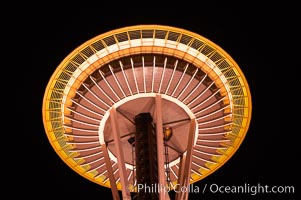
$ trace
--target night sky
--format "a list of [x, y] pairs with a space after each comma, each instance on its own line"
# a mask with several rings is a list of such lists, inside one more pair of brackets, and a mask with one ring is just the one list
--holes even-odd
[[256, 199], [260, 198], [269, 199], [294, 199], [299, 192], [296, 181], [298, 175], [300, 175], [297, 152], [300, 152], [300, 141], [296, 136], [300, 134], [299, 121], [300, 101], [298, 91], [300, 73], [295, 72], [300, 65], [300, 56], [295, 56], [296, 32], [296, 27], [292, 21], [296, 21], [296, 14], [291, 13], [283, 18], [282, 14], [287, 8], [270, 9], [268, 15], [265, 8], [244, 6], [240, 8], [220, 6], [216, 4], [201, 6], [195, 6], [171, 8], [163, 8], [159, 6], [146, 9], [144, 7], [127, 9], [124, 6], [124, 11], [114, 10], [105, 6], [82, 6], [78, 4], [76, 9], [72, 8], [59, 9], [58, 7], [46, 5], [34, 10], [28, 18], [28, 38], [30, 65], [24, 73], [23, 80], [28, 92], [26, 98], [25, 110], [21, 113], [23, 129], [21, 142], [24, 147], [22, 151], [26, 152], [27, 159], [19, 165], [14, 188], [18, 191], [22, 191], [23, 197], [41, 199], [45, 198], [70, 199], [111, 199], [111, 191], [86, 179], [75, 172], [66, 165], [55, 152], [48, 141], [44, 128], [42, 118], [42, 103], [46, 86], [52, 74], [63, 59], [76, 48], [85, 42], [98, 35], [114, 29], [132, 25], [153, 24], [173, 26], [194, 32], [214, 42], [226, 51], [237, 62], [249, 83], [252, 99], [252, 114], [251, 123], [246, 137], [238, 150], [231, 159], [214, 173], [194, 184], [202, 189], [205, 185], [236, 186], [242, 185], [295, 186], [295, 194], [265, 194], [251, 195], [251, 193], [241, 195], [237, 194], [219, 194], [208, 191], [204, 193], [190, 194], [190, 199]]

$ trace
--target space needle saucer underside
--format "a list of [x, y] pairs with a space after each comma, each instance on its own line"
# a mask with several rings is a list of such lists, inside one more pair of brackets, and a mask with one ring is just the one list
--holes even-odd
[[155, 98], [158, 94], [162, 99], [162, 117], [163, 127], [172, 127], [173, 135], [168, 142], [169, 163], [165, 166], [169, 167], [171, 184], [177, 184], [179, 168], [179, 157], [187, 151], [188, 131], [191, 119], [195, 120], [195, 126], [190, 179], [190, 184], [201, 180], [222, 166], [238, 149], [246, 134], [250, 123], [251, 115], [251, 99], [250, 92], [246, 79], [236, 62], [220, 47], [207, 39], [194, 33], [174, 27], [155, 25], [142, 25], [117, 29], [100, 35], [89, 40], [70, 53], [59, 65], [50, 79], [45, 92], [42, 111], [44, 124], [47, 136], [55, 151], [68, 166], [82, 176], [96, 183], [106, 187], [111, 187], [103, 152], [102, 143], [107, 145], [111, 164], [118, 189], [122, 188], [118, 171], [115, 143], [111, 131], [110, 109], [114, 107], [117, 112], [118, 125], [126, 168], [126, 176], [129, 183], [135, 186], [135, 164], [132, 152], [134, 147], [129, 141], [135, 132], [135, 125], [132, 119], [139, 113], [149, 112], [155, 120], [156, 114]]

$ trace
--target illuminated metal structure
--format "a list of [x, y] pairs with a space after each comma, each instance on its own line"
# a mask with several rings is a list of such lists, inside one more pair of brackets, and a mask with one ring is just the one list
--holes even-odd
[[[137, 141], [137, 117], [147, 113], [152, 121], [154, 129], [155, 147], [151, 152], [156, 152], [155, 159], [158, 185], [173, 188], [185, 187], [206, 177], [222, 166], [238, 149], [248, 130], [251, 118], [251, 96], [247, 81], [238, 65], [227, 52], [211, 41], [195, 33], [175, 27], [156, 25], [140, 25], [120, 28], [94, 37], [77, 48], [66, 57], [57, 68], [50, 79], [45, 92], [42, 111], [45, 130], [51, 144], [56, 152], [66, 164], [80, 175], [97, 184], [111, 188], [113, 199], [119, 199], [118, 190], [122, 192], [122, 199], [131, 199], [131, 194], [137, 192], [137, 171]], [[188, 192], [176, 193], [176, 199], [188, 199]], [[168, 193], [158, 193], [158, 199], [169, 199]]]

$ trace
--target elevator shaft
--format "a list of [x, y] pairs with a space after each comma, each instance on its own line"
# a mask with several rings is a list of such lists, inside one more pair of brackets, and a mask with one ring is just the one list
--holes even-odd
[[158, 167], [157, 150], [156, 129], [155, 129], [152, 117], [149, 113], [141, 113], [135, 116], [136, 131], [135, 136], [135, 143], [136, 165], [137, 193], [137, 200], [159, 200], [159, 195], [155, 188], [158, 183]]

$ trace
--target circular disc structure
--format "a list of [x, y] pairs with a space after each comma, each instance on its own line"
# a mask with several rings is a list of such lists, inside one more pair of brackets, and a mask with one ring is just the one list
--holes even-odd
[[[149, 113], [153, 119], [157, 121], [156, 97], [160, 96], [161, 101], [160, 106], [162, 122], [162, 127], [166, 130], [172, 130], [172, 135], [165, 143], [168, 159], [164, 164], [172, 185], [177, 185], [180, 163], [180, 157], [187, 152], [189, 139], [193, 135], [192, 155], [191, 160], [190, 183], [194, 183], [208, 176], [227, 162], [240, 146], [248, 130], [251, 118], [251, 96], [247, 81], [238, 65], [227, 52], [211, 41], [195, 33], [180, 28], [158, 25], [139, 25], [117, 29], [97, 36], [84, 43], [69, 54], [59, 65], [51, 77], [44, 94], [42, 113], [44, 126], [48, 139], [55, 151], [66, 164], [80, 175], [102, 186], [111, 187], [105, 155], [107, 152], [111, 166], [118, 190], [123, 189], [120, 180], [117, 155], [121, 147], [124, 156], [125, 176], [131, 185], [135, 187], [135, 163], [131, 139], [135, 133], [135, 125], [134, 118], [140, 113]], [[112, 133], [117, 128], [120, 135], [120, 141], [117, 145]], [[192, 134], [188, 134], [192, 119], [195, 123]], [[112, 121], [112, 108], [114, 108], [116, 122]], [[106, 153], [103, 147], [104, 143], [107, 147]]]

